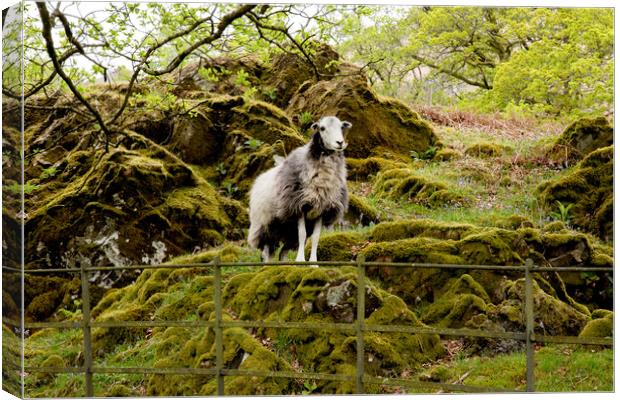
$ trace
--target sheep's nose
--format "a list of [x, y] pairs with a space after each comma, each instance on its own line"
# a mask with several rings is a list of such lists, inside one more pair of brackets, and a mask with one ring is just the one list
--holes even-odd
[[343, 145], [343, 141], [336, 141], [336, 142], [339, 146], [340, 147], [344, 146]]

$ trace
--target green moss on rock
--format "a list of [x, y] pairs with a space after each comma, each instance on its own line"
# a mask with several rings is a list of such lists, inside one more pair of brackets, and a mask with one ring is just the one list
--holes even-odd
[[287, 112], [292, 115], [304, 111], [308, 111], [315, 115], [335, 115], [352, 123], [352, 127], [346, 136], [349, 143], [347, 153], [350, 157], [363, 158], [376, 154], [377, 148], [407, 155], [411, 150], [423, 151], [434, 145], [439, 145], [439, 141], [429, 124], [421, 119], [418, 114], [402, 103], [394, 99], [386, 98], [377, 95], [364, 78], [359, 76], [349, 76], [328, 80], [320, 81], [306, 89], [303, 93], [297, 93], [291, 100], [287, 108]]
[[[318, 260], [341, 261], [349, 261], [354, 259], [366, 242], [364, 234], [353, 232], [333, 232], [322, 235], [320, 238], [317, 252]], [[309, 254], [311, 245], [311, 243], [307, 243], [306, 248], [306, 253]]]
[[470, 146], [465, 150], [465, 154], [469, 156], [483, 158], [498, 157], [512, 150], [510, 147], [495, 144], [491, 143], [484, 142], [482, 143], [478, 143]]
[[348, 180], [354, 180], [366, 181], [381, 171], [389, 169], [402, 168], [406, 167], [406, 164], [396, 161], [375, 157], [371, 157], [360, 159], [352, 158], [347, 158], [346, 162], [348, 173]]
[[415, 175], [414, 171], [408, 168], [398, 168], [385, 170], [379, 173], [374, 180], [373, 185], [373, 192], [376, 196], [396, 200], [401, 200], [405, 199], [413, 202], [433, 208], [444, 206], [457, 206], [469, 203], [470, 199], [460, 194], [453, 192], [443, 183], [437, 182], [433, 182], [419, 176]]
[[462, 157], [462, 154], [458, 151], [454, 149], [448, 148], [443, 148], [439, 150], [438, 150], [433, 157], [432, 161], [438, 161], [443, 162], [456, 160]]
[[475, 226], [468, 224], [452, 223], [422, 219], [418, 220], [407, 220], [383, 222], [375, 227], [370, 234], [370, 239], [377, 242], [390, 241], [401, 239], [417, 237], [427, 237], [450, 240], [459, 240], [469, 233], [475, 230]]
[[575, 121], [567, 127], [551, 148], [547, 152], [546, 156], [553, 162], [567, 166], [573, 164], [595, 150], [600, 148], [609, 146], [613, 144], [613, 128], [604, 116], [597, 118], [583, 118]]
[[592, 152], [586, 157], [568, 174], [560, 178], [542, 183], [536, 190], [539, 197], [548, 210], [553, 211], [557, 208], [557, 202], [567, 205], [572, 204], [574, 205], [570, 212], [572, 224], [580, 228], [593, 233], [605, 240], [611, 240], [613, 232], [613, 185], [613, 146], [600, 148]]
[[[357, 293], [355, 268], [306, 268], [281, 266], [261, 268], [257, 271], [233, 275], [226, 283], [223, 297], [225, 309], [224, 320], [248, 319], [268, 321], [328, 322], [352, 322], [355, 316]], [[258, 329], [252, 334], [243, 328], [228, 328], [223, 331], [224, 368], [270, 371], [293, 371], [292, 365], [299, 365], [306, 371], [325, 373], [352, 373], [356, 363], [355, 335], [350, 332], [329, 332], [307, 329]], [[213, 290], [211, 277], [192, 274], [192, 269], [144, 271], [135, 284], [109, 293], [93, 312], [97, 321], [121, 317], [133, 308], [144, 315], [133, 315], [137, 320], [152, 318], [159, 320], [158, 316], [171, 307], [184, 313], [175, 315], [175, 319], [186, 319], [197, 309], [201, 319], [214, 320], [213, 306], [207, 294]], [[445, 351], [438, 336], [389, 333], [368, 333], [366, 343], [366, 372], [381, 375], [391, 371], [402, 372], [443, 355]], [[216, 353], [213, 329], [155, 328], [149, 333], [148, 346], [139, 345], [147, 351], [155, 351], [154, 367], [214, 368]], [[372, 282], [367, 282], [365, 315], [367, 324], [400, 324], [410, 326], [424, 326], [402, 300], [379, 289]], [[147, 378], [147, 395], [214, 395], [218, 384], [212, 376], [188, 377], [156, 374]], [[302, 391], [294, 379], [260, 377], [249, 379], [244, 377], [225, 380], [225, 394], [292, 394]], [[353, 384], [327, 382], [318, 382], [317, 393], [352, 393], [355, 389]], [[131, 340], [126, 331], [119, 335], [106, 331], [108, 351]], [[95, 347], [100, 348], [103, 330], [95, 330]], [[162, 297], [155, 308], [148, 308], [154, 297]]]
[[345, 220], [354, 225], [361, 225], [366, 226], [372, 223], [379, 223], [381, 220], [380, 212], [373, 206], [363, 198], [354, 194], [349, 194], [349, 207], [347, 212], [345, 215]]

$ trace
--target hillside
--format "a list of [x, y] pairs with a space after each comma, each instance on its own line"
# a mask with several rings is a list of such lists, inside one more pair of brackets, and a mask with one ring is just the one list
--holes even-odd
[[[320, 237], [318, 260], [349, 261], [361, 255], [368, 261], [485, 265], [522, 265], [528, 257], [541, 266], [613, 267], [613, 129], [605, 119], [582, 119], [571, 125], [558, 121], [475, 113], [446, 108], [417, 106], [377, 94], [360, 68], [343, 62], [334, 64], [338, 71], [320, 79], [298, 67], [304, 62], [284, 53], [266, 61], [217, 59], [212, 65], [194, 65], [173, 76], [178, 81], [173, 94], [155, 81], [135, 87], [139, 98], [130, 105], [121, 129], [110, 137], [107, 149], [83, 115], [69, 111], [78, 105], [73, 98], [34, 96], [25, 120], [25, 269], [85, 266], [209, 262], [217, 255], [224, 261], [260, 261], [259, 252], [246, 246], [248, 193], [254, 179], [274, 164], [274, 155], [283, 156], [310, 139], [309, 125], [322, 115], [334, 114], [353, 123], [346, 154], [351, 205], [343, 223]], [[425, 269], [407, 270], [380, 266], [367, 268], [366, 323], [513, 331], [524, 330], [522, 276], [514, 272]], [[225, 270], [224, 320], [351, 323], [356, 309], [357, 287], [354, 267], [310, 268], [281, 266]], [[92, 274], [91, 284], [94, 321], [214, 320], [213, 279], [210, 270], [186, 268]], [[463, 363], [488, 358], [513, 363], [523, 351], [522, 342], [479, 338], [458, 339], [427, 334], [367, 333], [365, 371], [371, 376], [416, 377], [424, 380], [525, 388], [521, 377], [480, 379]], [[224, 360], [227, 368], [355, 374], [355, 334], [293, 330], [226, 328], [224, 332]], [[535, 274], [534, 294], [536, 334], [607, 337], [612, 335], [613, 282], [609, 273], [541, 272]], [[215, 360], [214, 330], [202, 328], [94, 328], [95, 364], [103, 366], [181, 367], [210, 368]], [[79, 279], [51, 273], [44, 276], [26, 273], [25, 314], [27, 322], [80, 320]], [[155, 375], [97, 376], [96, 395], [214, 395], [217, 384], [208, 376]], [[79, 366], [83, 360], [80, 330], [33, 329], [26, 340], [26, 365]], [[250, 394], [353, 393], [354, 383], [234, 377], [225, 379], [225, 394]], [[537, 350], [542, 360], [556, 360], [542, 374], [548, 378], [563, 367], [557, 360], [566, 350], [606, 372], [599, 380], [569, 387], [546, 381], [541, 390], [611, 390], [610, 350], [597, 349], [594, 354], [568, 347], [544, 346]], [[26, 376], [26, 390], [32, 397], [81, 396], [81, 376], [36, 373]], [[4, 227], [15, 226], [20, 203], [9, 195], [18, 189], [16, 169], [18, 153], [4, 152]], [[88, 86], [87, 99], [110, 114], [121, 104], [128, 82]], [[17, 318], [19, 297], [10, 281], [18, 277], [5, 273], [3, 291], [4, 316]], [[198, 72], [221, 65], [231, 72], [214, 84]], [[248, 97], [245, 84], [232, 78], [242, 67], [256, 91]], [[407, 389], [368, 384], [370, 393], [401, 393]], [[6, 122], [4, 146], [13, 149], [19, 138]], [[326, 45], [319, 50], [325, 66], [340, 56]]]

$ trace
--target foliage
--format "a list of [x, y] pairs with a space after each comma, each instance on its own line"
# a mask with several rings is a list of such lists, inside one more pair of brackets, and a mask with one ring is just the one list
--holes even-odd
[[433, 159], [438, 150], [438, 146], [431, 145], [429, 148], [422, 152], [418, 152], [414, 150], [410, 151], [410, 153], [411, 157], [415, 160], [429, 160]]
[[478, 7], [417, 7], [388, 9], [375, 6], [363, 14], [351, 14], [342, 25], [341, 34], [344, 39], [340, 49], [352, 59], [368, 65], [370, 79], [384, 93], [412, 101], [444, 104], [458, 102], [473, 105], [478, 108], [545, 115], [576, 114], [590, 114], [610, 110], [613, 104], [613, 13], [611, 9], [492, 8]]
[[571, 216], [570, 211], [575, 205], [571, 203], [565, 205], [557, 199], [556, 204], [558, 208], [558, 212], [551, 212], [550, 215], [557, 220], [562, 222], [567, 225], [570, 223]]
[[25, 182], [27, 183], [23, 185], [16, 183], [5, 186], [6, 190], [13, 194], [18, 195], [23, 191], [24, 195], [29, 195], [40, 188], [40, 185], [34, 184], [30, 182]]
[[244, 142], [245, 147], [253, 151], [259, 148], [263, 143], [261, 140], [255, 138], [251, 138]]
[[313, 120], [313, 116], [311, 112], [305, 111], [300, 114], [299, 119], [300, 126], [305, 127], [305, 126], [309, 126], [312, 122]]

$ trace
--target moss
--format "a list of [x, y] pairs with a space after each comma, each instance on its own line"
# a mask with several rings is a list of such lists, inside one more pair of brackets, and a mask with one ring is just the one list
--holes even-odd
[[468, 196], [453, 192], [447, 189], [441, 189], [439, 190], [433, 191], [426, 202], [427, 205], [432, 208], [451, 206], [460, 207], [464, 207], [472, 203], [472, 198]]
[[[219, 256], [221, 261], [226, 262], [233, 262], [238, 261], [244, 250], [244, 249], [234, 244], [228, 243], [218, 248], [214, 248], [206, 251], [198, 252], [194, 254], [181, 256], [172, 259], [167, 263], [174, 264], [182, 264], [205, 263], [211, 262], [216, 256]], [[185, 270], [178, 270], [180, 273]]]
[[583, 118], [575, 121], [567, 127], [554, 144], [547, 152], [546, 155], [552, 162], [565, 165], [571, 165], [593, 151], [600, 148], [609, 146], [613, 144], [613, 128], [604, 116], [597, 118]]
[[[143, 137], [140, 142], [135, 142], [132, 136], [140, 136], [133, 133], [127, 143], [138, 143], [137, 148], [130, 150], [120, 147], [105, 153], [99, 150], [68, 154], [66, 164], [56, 180], [66, 183], [60, 191], [41, 191], [44, 197], [33, 200], [28, 221], [26, 242], [27, 262], [34, 268], [44, 268], [61, 263], [69, 266], [123, 264], [163, 261], [169, 257], [192, 249], [220, 243], [225, 239], [240, 239], [244, 234], [239, 222], [247, 220], [247, 213], [239, 202], [224, 198], [189, 166], [167, 150]], [[106, 275], [107, 282], [95, 282], [109, 286], [122, 277], [115, 272]], [[73, 234], [70, 240], [63, 239], [69, 229]], [[131, 280], [130, 273], [121, 279]]]
[[595, 150], [588, 155], [567, 174], [560, 178], [545, 182], [538, 186], [536, 190], [538, 197], [548, 210], [552, 211], [557, 209], [557, 202], [567, 205], [573, 204], [570, 214], [571, 218], [571, 224], [585, 230], [595, 234], [604, 240], [610, 241], [613, 233], [613, 177], [613, 145]]
[[377, 157], [371, 157], [362, 159], [348, 158], [346, 159], [346, 163], [348, 172], [348, 180], [359, 180], [366, 181], [381, 171], [389, 169], [402, 168], [406, 167], [406, 164], [390, 160]]
[[450, 327], [459, 328], [472, 317], [476, 314], [486, 312], [487, 307], [485, 302], [477, 296], [470, 294], [462, 294], [450, 299], [444, 299], [434, 302], [421, 317], [425, 323], [441, 327]]
[[[363, 234], [354, 232], [333, 232], [322, 235], [319, 241], [319, 245], [317, 251], [317, 258], [322, 261], [349, 261], [354, 259], [364, 245], [365, 237]], [[306, 253], [309, 254], [311, 242], [306, 245]]]
[[443, 327], [461, 327], [473, 316], [487, 311], [487, 304], [491, 301], [489, 296], [483, 287], [469, 274], [464, 274], [452, 282], [447, 284], [447, 288], [436, 294], [438, 298], [426, 308], [421, 318], [425, 323]]
[[458, 249], [454, 242], [428, 238], [413, 238], [384, 242], [372, 243], [365, 247], [361, 253], [367, 260], [378, 261], [413, 262], [419, 262], [447, 264], [459, 264], [463, 262], [462, 258], [458, 256]]
[[592, 319], [606, 318], [607, 317], [613, 318], [613, 311], [608, 310], [604, 309], [596, 309], [598, 310], [594, 310], [591, 314]]
[[613, 312], [611, 312], [602, 317], [593, 319], [587, 323], [579, 334], [579, 337], [613, 337]]
[[[67, 366], [65, 360], [60, 356], [56, 354], [52, 354], [43, 361], [40, 366], [44, 368], [63, 368]], [[38, 381], [46, 382], [54, 378], [56, 374], [43, 372], [39, 372], [35, 374]]]
[[450, 379], [452, 374], [448, 368], [442, 365], [438, 365], [431, 368], [430, 371], [420, 374], [419, 378], [421, 381], [442, 382], [446, 382]]
[[452, 149], [448, 148], [445, 148], [438, 150], [433, 157], [432, 161], [438, 161], [443, 162], [456, 160], [462, 157], [462, 155], [459, 151]]
[[[356, 305], [356, 273], [354, 268], [320, 269], [292, 267], [266, 267], [254, 272], [238, 274], [231, 277], [224, 288], [225, 320], [246, 319], [273, 321], [337, 322], [352, 321]], [[224, 367], [234, 369], [290, 371], [294, 362], [305, 370], [323, 373], [348, 373], [355, 368], [355, 339], [350, 332], [326, 332], [304, 329], [292, 329], [285, 331], [274, 329], [258, 329], [252, 333], [240, 328], [230, 328], [223, 331], [224, 355]], [[132, 309], [145, 315], [132, 315], [137, 319], [147, 319], [152, 312], [155, 319], [172, 305], [176, 309], [198, 309], [200, 319], [214, 320], [213, 302], [203, 300], [211, 289], [212, 277], [192, 275], [192, 269], [175, 270], [145, 271], [134, 285], [114, 291], [105, 297], [106, 310], [96, 312], [96, 321], [124, 319], [124, 315]], [[415, 368], [421, 363], [433, 360], [445, 352], [438, 336], [388, 333], [374, 333], [367, 336], [367, 354], [373, 356], [367, 360], [366, 370], [383, 374], [387, 371], [403, 371]], [[152, 330], [148, 342], [136, 348], [150, 349], [156, 353], [154, 367], [178, 367], [211, 368], [215, 365], [214, 333], [211, 329], [157, 328]], [[402, 324], [410, 326], [421, 326], [420, 322], [401, 299], [380, 290], [368, 281], [365, 312], [368, 324]], [[147, 379], [146, 389], [148, 395], [211, 395], [216, 393], [216, 380], [209, 376], [190, 377], [156, 374]], [[294, 380], [284, 379], [239, 377], [225, 380], [225, 394], [286, 394], [297, 393], [301, 390]], [[155, 309], [149, 311], [140, 299], [157, 282], [162, 283], [162, 290], [149, 298], [163, 296], [163, 302]], [[317, 390], [323, 393], [351, 393], [355, 388], [321, 381]], [[131, 332], [115, 333], [106, 331], [110, 348], [132, 341]], [[96, 347], [100, 346], [102, 330], [95, 330], [94, 337]], [[176, 319], [187, 319], [188, 310], [185, 316], [178, 315]]]
[[527, 217], [522, 215], [512, 215], [507, 217], [498, 219], [495, 224], [497, 226], [501, 228], [508, 229], [513, 229], [515, 230], [521, 228], [533, 228], [534, 226], [533, 222]]
[[130, 388], [123, 384], [119, 383], [114, 383], [107, 389], [104, 396], [107, 397], [130, 397], [136, 395]]
[[554, 221], [545, 225], [542, 230], [545, 232], [549, 232], [556, 233], [561, 232], [566, 229], [566, 225], [561, 221]]
[[426, 237], [449, 240], [460, 240], [466, 235], [474, 230], [475, 226], [468, 224], [452, 223], [422, 219], [420, 220], [408, 220], [384, 222], [377, 225], [370, 233], [370, 239], [377, 242], [390, 241], [407, 238], [418, 237]]
[[[583, 313], [579, 310], [568, 304], [546, 293], [541, 289], [537, 282], [533, 281], [533, 286], [535, 326], [535, 331], [549, 335], [556, 335], [560, 336], [577, 335], [590, 319], [589, 315]], [[505, 290], [507, 300], [517, 300], [523, 305], [525, 293], [524, 279], [519, 279], [508, 284]]]
[[[470, 264], [487, 265], [512, 265], [524, 263], [524, 260], [515, 247], [519, 244], [517, 232], [496, 228], [492, 228], [476, 233], [470, 234], [458, 243], [459, 254]], [[525, 243], [521, 242], [524, 247], [524, 251], [529, 255], [529, 249]]]
[[376, 94], [363, 77], [351, 75], [330, 80], [323, 80], [306, 89], [303, 93], [297, 93], [290, 101], [286, 112], [292, 115], [306, 110], [314, 115], [334, 115], [353, 124], [347, 135], [348, 145], [347, 153], [350, 157], [363, 158], [383, 153], [387, 150], [408, 156], [410, 150], [423, 151], [432, 146], [441, 146], [430, 125], [404, 104], [394, 99], [382, 97]]
[[482, 142], [470, 146], [465, 150], [465, 154], [469, 156], [483, 158], [494, 157], [498, 157], [512, 150], [510, 147], [506, 146], [499, 145], [491, 143]]
[[374, 223], [379, 223], [381, 219], [379, 211], [365, 200], [361, 197], [354, 194], [350, 194], [349, 199], [349, 207], [347, 213], [344, 218], [354, 225], [361, 225], [365, 226]]

